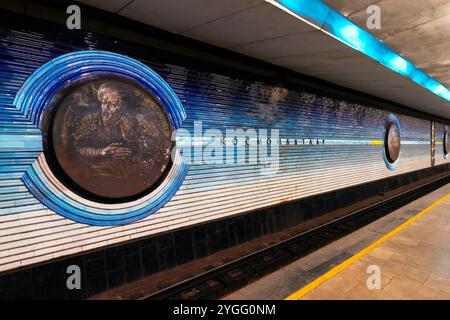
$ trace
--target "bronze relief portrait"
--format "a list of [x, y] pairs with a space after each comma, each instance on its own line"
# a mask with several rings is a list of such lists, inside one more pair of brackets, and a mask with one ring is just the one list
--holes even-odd
[[447, 128], [444, 133], [443, 141], [444, 155], [445, 156], [447, 156], [450, 152], [450, 148], [449, 131]]
[[169, 120], [159, 100], [152, 93], [136, 84], [123, 79], [106, 77], [81, 83], [62, 94], [54, 103], [53, 111], [47, 125], [46, 149], [58, 174], [66, 184], [76, 192], [94, 200], [106, 202], [117, 202], [126, 201], [142, 196], [157, 187], [171, 166], [172, 130]]
[[394, 163], [399, 158], [401, 146], [400, 132], [399, 128], [395, 122], [391, 121], [392, 122], [389, 122], [386, 129], [385, 138], [385, 149], [387, 158], [390, 163]]

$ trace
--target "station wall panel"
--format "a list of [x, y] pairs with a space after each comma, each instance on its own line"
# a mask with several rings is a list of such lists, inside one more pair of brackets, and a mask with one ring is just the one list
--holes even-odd
[[[153, 58], [152, 54], [128, 44], [117, 45], [114, 40], [87, 33], [82, 37], [72, 38], [63, 37], [56, 31], [0, 29], [0, 271], [7, 270], [60, 257], [189, 226], [299, 199], [313, 195], [424, 168], [430, 167], [430, 122], [400, 114], [396, 115], [400, 123], [402, 144], [400, 162], [394, 172], [387, 168], [383, 158], [385, 125], [389, 112], [305, 92], [190, 69], [179, 65], [175, 66]], [[279, 155], [278, 170], [272, 174], [261, 174], [261, 164], [239, 164], [221, 163], [217, 164], [192, 163], [185, 181], [174, 197], [161, 209], [147, 218], [127, 225], [108, 227], [91, 226], [72, 221], [49, 210], [30, 194], [21, 181], [21, 177], [26, 169], [42, 151], [39, 138], [41, 133], [31, 126], [13, 107], [14, 97], [27, 78], [43, 64], [65, 53], [91, 49], [113, 51], [130, 56], [149, 66], [167, 81], [184, 105], [187, 115], [182, 128], [193, 133], [200, 120], [203, 131], [214, 128], [225, 135], [227, 129], [253, 129], [257, 132], [278, 130]], [[18, 133], [28, 132], [26, 141], [15, 139]]]

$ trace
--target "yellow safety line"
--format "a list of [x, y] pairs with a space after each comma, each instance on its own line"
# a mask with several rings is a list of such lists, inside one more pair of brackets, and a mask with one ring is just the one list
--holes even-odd
[[285, 300], [297, 300], [301, 298], [314, 289], [346, 268], [390, 238], [397, 233], [410, 224], [415, 221], [436, 206], [450, 197], [450, 194], [447, 195], [435, 202], [419, 213], [406, 221], [387, 234], [377, 240], [356, 254], [335, 267], [324, 274], [304, 287], [285, 298]]
[[383, 141], [381, 140], [371, 140], [371, 144], [374, 145], [382, 145], [383, 143]]

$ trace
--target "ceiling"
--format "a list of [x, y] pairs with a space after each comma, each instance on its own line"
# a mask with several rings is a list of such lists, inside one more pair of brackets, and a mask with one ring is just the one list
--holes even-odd
[[[322, 0], [326, 3], [366, 30], [419, 68], [433, 78], [448, 88], [450, 88], [450, 0], [437, 0], [415, 1], [413, 6], [411, 0]], [[366, 26], [366, 20], [367, 16], [366, 9], [370, 4], [375, 4], [380, 7], [382, 15], [382, 29], [369, 30]]]
[[[450, 103], [417, 84], [304, 22], [272, 5], [262, 0], [80, 0], [79, 2], [130, 18], [134, 20], [240, 53], [356, 90], [396, 102], [415, 109], [438, 116], [450, 119]], [[373, 3], [381, 7], [381, 29], [368, 31], [395, 51], [446, 87], [450, 86], [450, 0], [426, 0], [422, 1], [398, 0], [323, 0], [329, 5], [340, 12], [361, 27], [366, 28], [366, 8]]]

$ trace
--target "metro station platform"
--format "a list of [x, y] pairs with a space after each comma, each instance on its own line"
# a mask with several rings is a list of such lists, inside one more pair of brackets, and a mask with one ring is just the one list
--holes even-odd
[[367, 299], [408, 298], [450, 299], [450, 68], [449, 51], [450, 1], [428, 0], [414, 6], [405, 6], [406, 1], [279, 0], [115, 0], [15, 0], [0, 3], [0, 300], [73, 300], [88, 299], [107, 300], [318, 299]]
[[227, 296], [223, 299], [287, 299], [294, 300], [303, 299], [307, 300], [326, 299], [450, 299], [450, 183], [431, 193], [340, 239], [290, 264]]

